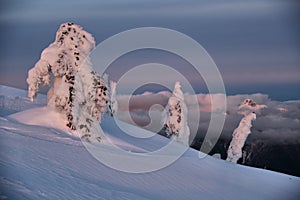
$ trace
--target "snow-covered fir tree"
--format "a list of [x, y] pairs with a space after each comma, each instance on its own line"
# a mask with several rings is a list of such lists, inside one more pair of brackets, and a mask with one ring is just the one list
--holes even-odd
[[187, 122], [187, 109], [186, 105], [184, 101], [184, 96], [181, 90], [181, 86], [179, 82], [176, 82], [174, 88], [172, 96], [169, 98], [168, 103], [166, 110], [164, 122], [164, 127], [167, 135], [178, 142], [183, 144], [187, 146], [189, 146], [189, 141], [190, 131]]
[[118, 103], [116, 97], [116, 89], [117, 83], [113, 81], [110, 81], [110, 94], [111, 92], [110, 100], [109, 109], [111, 116], [115, 116], [117, 114], [118, 108]]
[[233, 137], [230, 144], [229, 148], [227, 152], [227, 159], [225, 160], [236, 163], [242, 156], [242, 149], [249, 134], [251, 133], [252, 121], [256, 119], [256, 114], [253, 112], [251, 112], [249, 113], [243, 117], [239, 124], [239, 125], [234, 131], [232, 137]]
[[92, 35], [84, 30], [78, 25], [71, 23], [64, 23], [59, 28], [57, 32], [55, 41], [43, 50], [40, 59], [33, 68], [29, 70], [27, 79], [28, 87], [28, 95], [31, 100], [35, 97], [41, 84], [50, 85], [51, 76], [54, 76], [54, 81], [48, 93], [48, 105], [66, 116], [66, 125], [72, 130], [77, 130], [82, 138], [90, 139], [92, 135], [91, 130], [93, 125], [97, 125], [101, 119], [101, 114], [105, 112], [109, 100], [109, 96], [106, 84], [100, 76], [93, 69], [88, 56], [90, 52], [95, 46], [95, 41]]
[[242, 149], [244, 145], [249, 134], [251, 133], [252, 121], [256, 119], [257, 116], [255, 112], [259, 112], [262, 109], [268, 107], [265, 105], [261, 105], [257, 104], [254, 100], [250, 99], [245, 99], [241, 105], [239, 107], [239, 112], [237, 113], [244, 115], [244, 116], [241, 120], [238, 126], [234, 131], [232, 135], [232, 139], [229, 147], [227, 153], [227, 159], [225, 160], [236, 163], [241, 158], [243, 154]]

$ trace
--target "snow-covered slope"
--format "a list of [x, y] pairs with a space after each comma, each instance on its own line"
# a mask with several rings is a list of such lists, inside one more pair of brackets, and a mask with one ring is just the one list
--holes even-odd
[[[200, 160], [196, 150], [190, 149], [174, 163], [160, 170], [148, 173], [134, 174], [117, 171], [102, 164], [90, 154], [79, 139], [46, 124], [42, 126], [23, 124], [10, 117], [1, 117], [0, 122], [0, 181], [1, 189], [0, 198], [21, 199], [131, 199], [231, 199], [298, 199], [300, 195], [300, 178], [265, 170], [247, 167], [231, 163], [208, 156]], [[103, 120], [101, 126], [111, 140], [123, 149], [140, 152], [145, 151], [151, 151], [165, 145], [169, 139], [156, 135], [148, 139], [139, 139], [126, 135], [118, 126], [113, 118], [106, 116]], [[117, 121], [129, 131], [146, 135], [150, 132], [128, 124]], [[15, 115], [24, 118], [32, 116], [32, 111], [26, 111]], [[112, 154], [117, 153], [112, 150]]]
[[[173, 164], [159, 171], [142, 174], [133, 174], [116, 171], [105, 166], [92, 157], [84, 147], [79, 139], [72, 137], [57, 129], [21, 124], [11, 119], [0, 118], [1, 163], [0, 167], [1, 195], [14, 199], [26, 198], [31, 199], [156, 199], [270, 199], [297, 199], [300, 194], [299, 188], [300, 182], [299, 178], [264, 170], [241, 166], [207, 156], [203, 159], [199, 159], [197, 151], [190, 149], [178, 160]], [[114, 130], [115, 122], [110, 118], [105, 118], [103, 122], [103, 130]], [[143, 133], [142, 129], [128, 125], [131, 130]]]
[[14, 113], [22, 111], [27, 109], [45, 105], [47, 100], [46, 101], [46, 96], [44, 95], [39, 94], [33, 103], [27, 96], [27, 91], [10, 87], [6, 86], [0, 85], [0, 116], [5, 116]]

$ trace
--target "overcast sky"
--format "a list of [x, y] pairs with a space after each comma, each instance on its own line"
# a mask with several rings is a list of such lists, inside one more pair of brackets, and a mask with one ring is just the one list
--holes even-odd
[[[79, 1], [45, 0], [34, 1], [30, 0], [22, 1], [8, 0], [0, 2], [0, 25], [1, 29], [0, 38], [0, 84], [23, 88], [27, 87], [26, 80], [27, 72], [39, 58], [42, 50], [54, 41], [56, 31], [61, 23], [69, 21], [79, 24], [95, 37], [97, 44], [109, 37], [120, 32], [133, 28], [151, 26], [169, 28], [179, 31], [191, 37], [203, 46], [216, 63], [223, 77], [228, 94], [251, 93], [259, 92], [267, 94], [273, 99], [283, 100], [294, 99], [300, 99], [300, 53], [299, 2], [288, 0], [254, 0], [250, 1], [226, 0], [204, 0], [166, 1], [154, 0], [112, 0], [108, 1], [94, 0]], [[122, 68], [148, 62], [158, 62], [184, 69], [189, 69], [184, 62], [174, 60], [169, 54], [155, 51], [139, 52], [134, 55], [127, 56], [114, 63], [115, 67], [111, 72], [118, 74]], [[193, 76], [193, 71], [186, 70], [187, 75]], [[206, 92], [199, 87], [197, 92]]]

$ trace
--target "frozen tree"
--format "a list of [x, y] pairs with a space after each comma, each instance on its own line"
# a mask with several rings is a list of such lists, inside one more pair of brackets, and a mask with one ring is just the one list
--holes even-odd
[[235, 129], [233, 133], [231, 142], [227, 152], [228, 155], [226, 160], [232, 162], [237, 163], [237, 161], [241, 158], [243, 154], [242, 149], [249, 134], [251, 133], [252, 121], [256, 119], [256, 115], [254, 111], [258, 111], [264, 108], [266, 108], [266, 105], [261, 105], [257, 104], [254, 100], [250, 99], [247, 99], [243, 101], [243, 102], [239, 107], [239, 114], [243, 114], [244, 116], [241, 120], [238, 127]]
[[252, 121], [256, 119], [256, 115], [254, 112], [250, 112], [250, 113], [244, 116], [240, 122], [239, 125], [234, 131], [232, 136], [233, 136], [227, 153], [228, 155], [226, 160], [232, 162], [237, 163], [237, 162], [242, 156], [242, 149], [249, 134], [251, 133]]
[[101, 119], [101, 114], [105, 111], [109, 98], [106, 84], [100, 76], [93, 69], [88, 56], [90, 52], [95, 46], [95, 41], [92, 35], [82, 29], [82, 27], [72, 23], [64, 23], [59, 28], [57, 32], [55, 41], [43, 50], [40, 59], [33, 68], [29, 70], [27, 79], [28, 87], [28, 95], [31, 100], [35, 97], [41, 84], [50, 85], [51, 76], [55, 77], [53, 83], [48, 93], [48, 105], [66, 116], [66, 125], [72, 130], [78, 130], [80, 137], [90, 139], [92, 126], [98, 124]]
[[189, 146], [189, 141], [190, 131], [187, 122], [187, 109], [186, 105], [184, 101], [184, 96], [181, 90], [181, 86], [179, 82], [176, 82], [172, 96], [169, 98], [168, 103], [166, 110], [164, 122], [164, 127], [168, 136], [180, 143], [185, 144], [183, 145]]
[[111, 94], [109, 108], [111, 116], [113, 116], [117, 114], [118, 108], [118, 103], [116, 97], [116, 89], [117, 83], [113, 81], [110, 81], [110, 90]]

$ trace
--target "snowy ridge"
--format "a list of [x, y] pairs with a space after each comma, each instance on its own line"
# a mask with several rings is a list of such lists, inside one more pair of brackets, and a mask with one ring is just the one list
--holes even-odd
[[20, 89], [10, 87], [6, 86], [0, 85], [0, 116], [5, 116], [13, 113], [18, 112], [38, 106], [42, 106], [46, 104], [46, 96], [44, 95], [39, 94], [36, 99], [32, 103], [30, 100], [27, 96], [27, 91]]
[[[20, 124], [12, 119], [0, 118], [1, 155], [0, 176], [2, 195], [14, 199], [24, 198], [33, 199], [96, 199], [213, 199], [240, 199], [242, 195], [244, 199], [296, 199], [300, 194], [298, 188], [300, 182], [299, 178], [269, 171], [237, 165], [208, 156], [199, 160], [197, 151], [190, 149], [178, 160], [174, 164], [155, 172], [140, 174], [130, 174], [121, 172], [108, 168], [93, 158], [85, 149], [80, 140], [71, 137], [61, 131], [50, 128]], [[113, 119], [106, 116], [103, 121], [103, 129], [107, 132], [116, 125]], [[158, 136], [155, 140], [157, 145], [167, 139]], [[134, 126], [128, 125], [132, 131], [145, 131]], [[113, 133], [121, 136], [123, 133]], [[146, 148], [147, 142], [142, 144]], [[178, 189], [184, 184], [184, 188]]]
[[[85, 148], [80, 139], [72, 136], [66, 132], [48, 124], [42, 124], [28, 125], [21, 123], [10, 117], [0, 117], [0, 174], [1, 198], [16, 199], [128, 199], [150, 199], [210, 199], [214, 200], [225, 199], [270, 199], [274, 200], [278, 199], [297, 199], [300, 195], [299, 187], [300, 183], [300, 178], [270, 171], [242, 166], [208, 156], [200, 160], [198, 151], [190, 149], [173, 164], [160, 170], [148, 173], [136, 174], [125, 173], [107, 167], [94, 158]], [[147, 135], [152, 132], [119, 121], [116, 123], [115, 119], [104, 115], [101, 126], [106, 135], [114, 144], [127, 151], [138, 152], [146, 152], [153, 151], [166, 145], [171, 140], [157, 135], [147, 139], [140, 139], [129, 136], [119, 128], [117, 124], [121, 124], [128, 131]], [[12, 115], [22, 117], [20, 121], [35, 116], [38, 108]], [[49, 112], [45, 113], [51, 120], [56, 116]], [[112, 150], [111, 154], [117, 153]]]

